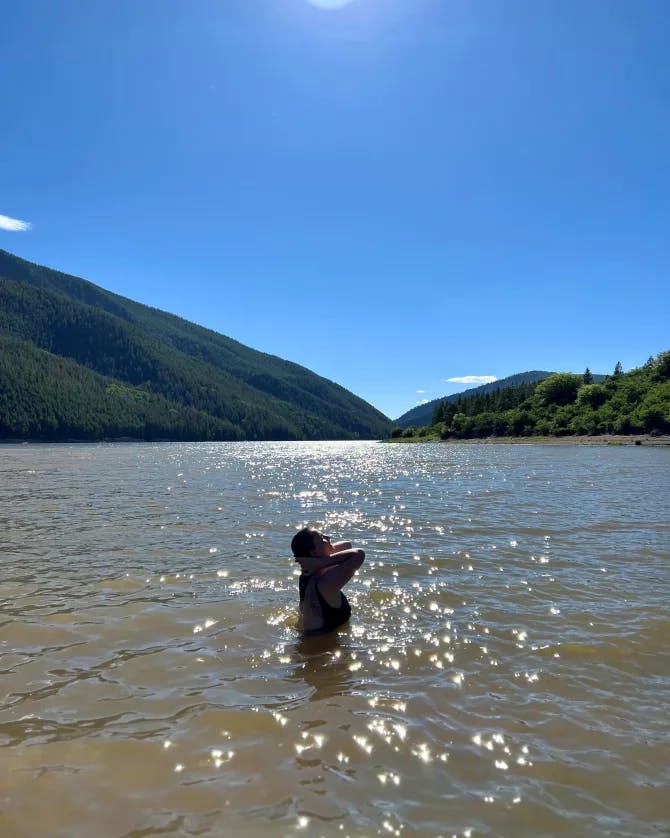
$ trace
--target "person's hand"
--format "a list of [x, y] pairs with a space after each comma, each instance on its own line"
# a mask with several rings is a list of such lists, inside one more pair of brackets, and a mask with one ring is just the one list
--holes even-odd
[[329, 562], [330, 556], [322, 555], [323, 556], [301, 557], [296, 557], [295, 561], [299, 563], [303, 572], [311, 574], [321, 573], [333, 566], [333, 563]]
[[302, 572], [311, 573], [315, 572], [318, 568], [320, 564], [319, 560], [314, 557], [296, 557], [295, 561], [300, 565]]

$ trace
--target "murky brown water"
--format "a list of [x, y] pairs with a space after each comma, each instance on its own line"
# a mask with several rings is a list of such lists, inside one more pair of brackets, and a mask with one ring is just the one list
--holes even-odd
[[[657, 836], [670, 834], [670, 760], [668, 698], [670, 683], [670, 450], [655, 448], [258, 443], [244, 444], [0, 446], [0, 686], [0, 836], [278, 835], [384, 836]], [[365, 547], [368, 559], [350, 589], [354, 617], [348, 629], [328, 638], [301, 640], [294, 628], [298, 587], [287, 547], [295, 525], [308, 521]]]

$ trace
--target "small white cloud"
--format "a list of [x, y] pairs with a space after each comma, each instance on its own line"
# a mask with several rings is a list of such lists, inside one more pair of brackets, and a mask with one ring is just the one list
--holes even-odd
[[0, 214], [0, 229], [11, 232], [21, 232], [29, 230], [32, 225], [28, 222], [15, 219]]
[[417, 402], [416, 403], [417, 406], [425, 404], [426, 404], [430, 401], [428, 399], [424, 399]]
[[494, 382], [498, 380], [496, 376], [491, 376], [485, 375], [481, 376], [473, 375], [466, 375], [468, 376], [452, 377], [445, 380], [450, 383], [467, 384], [485, 384]]
[[425, 392], [425, 390], [421, 389], [419, 389], [415, 391], [417, 392], [415, 393], [420, 394], [424, 394]]

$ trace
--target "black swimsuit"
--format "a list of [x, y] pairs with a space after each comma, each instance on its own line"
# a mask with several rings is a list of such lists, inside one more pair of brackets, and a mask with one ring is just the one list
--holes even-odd
[[[304, 634], [311, 634], [325, 632], [329, 631], [341, 625], [349, 620], [351, 613], [350, 605], [345, 595], [341, 592], [341, 603], [339, 607], [334, 607], [328, 603], [322, 595], [318, 586], [318, 582], [315, 582], [317, 598], [321, 607], [323, 618], [323, 626], [318, 629], [306, 630]], [[312, 576], [311, 574], [301, 573], [299, 580], [299, 588], [300, 602], [303, 602], [307, 585]]]

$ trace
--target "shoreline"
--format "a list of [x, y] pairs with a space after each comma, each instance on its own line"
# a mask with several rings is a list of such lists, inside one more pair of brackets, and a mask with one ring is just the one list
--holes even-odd
[[[499, 436], [476, 438], [456, 438], [442, 439], [435, 437], [413, 437], [407, 438], [381, 439], [375, 441], [385, 444], [419, 444], [434, 443], [452, 445], [498, 445], [502, 444], [525, 445], [603, 445], [670, 446], [670, 435], [652, 435], [648, 434], [628, 435], [603, 434], [598, 436], [578, 435], [557, 437], [549, 436], [515, 437]], [[233, 442], [229, 440], [222, 441], [210, 440], [172, 440], [166, 439], [144, 440], [137, 438], [120, 437], [95, 440], [53, 440], [0, 438], [0, 445], [16, 446], [37, 444], [58, 445], [96, 445], [122, 443], [135, 443], [140, 444], [198, 442]], [[278, 440], [255, 440], [259, 442], [272, 442]], [[308, 442], [311, 440], [292, 440], [296, 442]], [[331, 440], [358, 442], [362, 440]], [[363, 441], [374, 442], [372, 439]]]
[[647, 434], [627, 435], [603, 434], [598, 436], [577, 435], [557, 437], [552, 436], [510, 437], [455, 438], [447, 439], [412, 437], [414, 438], [383, 440], [387, 442], [404, 444], [425, 443], [433, 443], [457, 445], [496, 445], [503, 444], [526, 445], [605, 445], [670, 446], [670, 435], [660, 435], [656, 436]]

